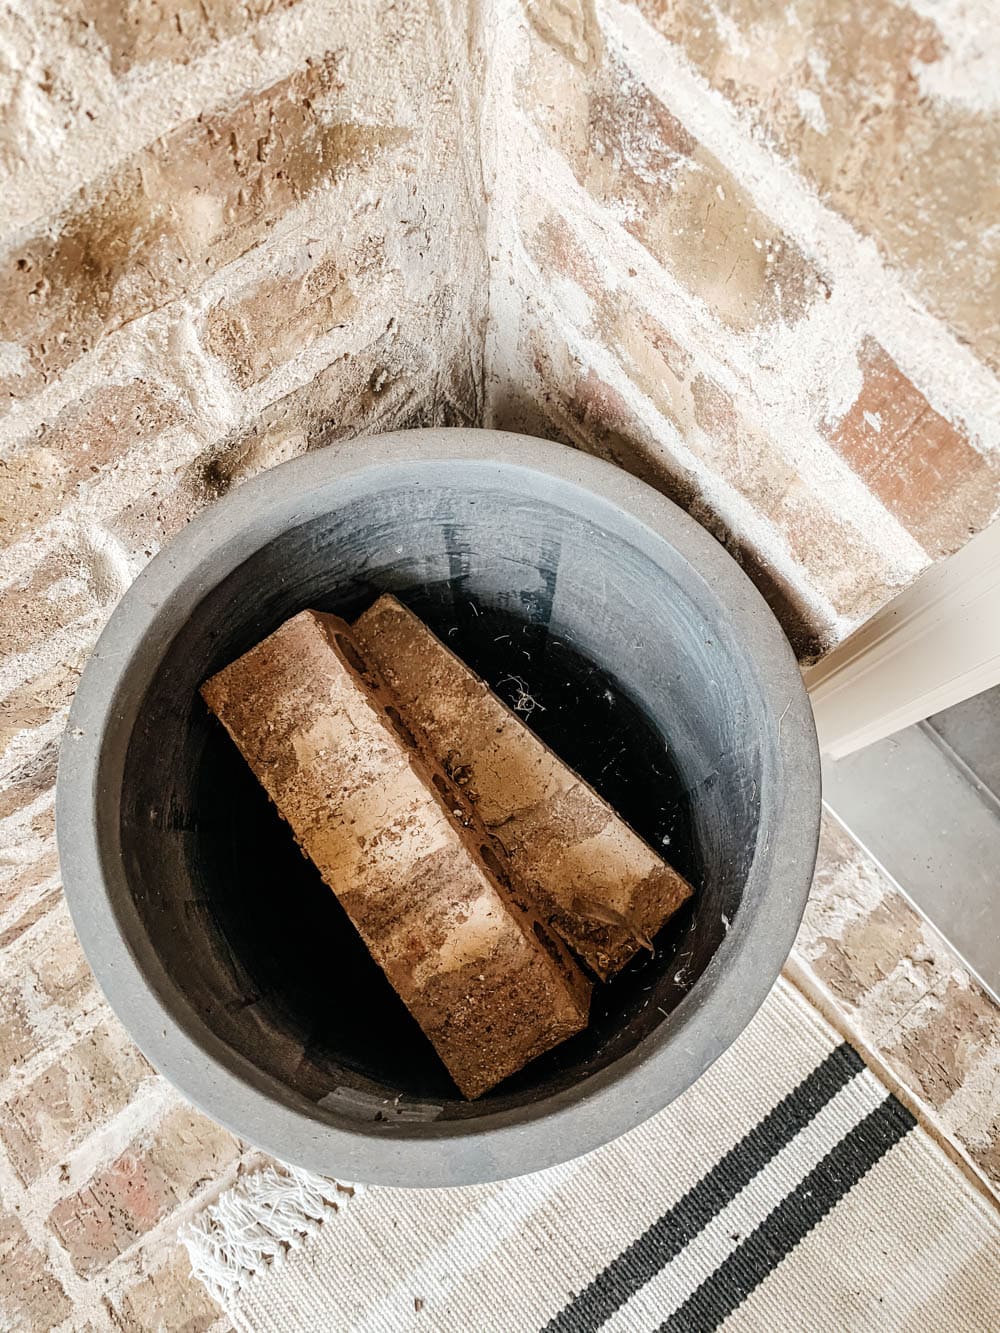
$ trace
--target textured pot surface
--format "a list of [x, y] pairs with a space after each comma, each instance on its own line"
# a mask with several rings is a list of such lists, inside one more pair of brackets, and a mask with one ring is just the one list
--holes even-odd
[[[562, 446], [499, 431], [440, 429], [397, 433], [316, 452], [268, 471], [197, 518], [137, 579], [110, 621], [80, 682], [60, 756], [57, 826], [67, 897], [87, 955], [115, 1010], [150, 1060], [204, 1111], [283, 1160], [347, 1179], [402, 1185], [454, 1185], [514, 1175], [569, 1159], [635, 1126], [689, 1086], [741, 1031], [775, 980], [793, 941], [811, 881], [819, 822], [819, 764], [810, 709], [795, 660], [770, 610], [728, 553], [681, 510], [621, 470]], [[694, 883], [697, 898], [617, 980], [597, 990], [589, 1029], [474, 1103], [463, 1101], [325, 887], [196, 693], [201, 682], [305, 606], [353, 617], [385, 590], [409, 604]]]

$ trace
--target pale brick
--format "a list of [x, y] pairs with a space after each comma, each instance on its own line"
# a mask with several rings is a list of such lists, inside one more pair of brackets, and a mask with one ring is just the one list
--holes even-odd
[[[582, 186], [648, 249], [655, 258], [729, 327], [743, 331], [778, 320], [793, 324], [816, 302], [830, 297], [831, 285], [804, 257], [799, 247], [756, 208], [746, 190], [633, 75], [616, 56], [607, 55], [593, 73], [574, 69], [538, 43], [534, 51], [532, 69], [523, 92], [532, 113], [567, 160]], [[575, 85], [575, 95], [558, 95], [563, 84]], [[558, 75], [548, 67], [558, 59]]]
[[81, 642], [73, 655], [77, 659], [72, 662], [58, 662], [38, 676], [25, 682], [0, 701], [0, 752], [4, 749], [13, 737], [24, 731], [37, 727], [48, 721], [57, 710], [67, 707], [72, 699], [93, 636]]
[[48, 926], [43, 948], [19, 952], [16, 964], [8, 955], [0, 956], [0, 1078], [35, 1052], [40, 1050], [74, 1018], [84, 1016], [103, 1004], [74, 930], [62, 896], [56, 890], [56, 895], [48, 894], [43, 904], [36, 904], [12, 927], [13, 943], [23, 932], [44, 918]]
[[312, 340], [351, 320], [359, 303], [347, 270], [355, 264], [343, 265], [331, 257], [325, 257], [301, 274], [264, 278], [250, 288], [216, 304], [206, 318], [206, 348], [224, 362], [238, 385], [244, 389], [260, 380], [283, 362], [291, 359]]
[[57, 771], [59, 743], [55, 738], [49, 741], [35, 753], [18, 764], [0, 786], [0, 818], [4, 818], [32, 802], [54, 785]]
[[62, 409], [51, 423], [41, 427], [33, 439], [0, 461], [0, 539], [7, 542], [35, 530], [75, 496], [85, 491], [94, 476], [126, 452], [141, 445], [183, 420], [186, 414], [174, 391], [146, 381], [135, 380], [92, 390], [83, 399]]
[[113, 176], [80, 189], [63, 218], [17, 248], [5, 261], [0, 278], [0, 303], [5, 313], [5, 338], [25, 348], [32, 364], [46, 379], [67, 366], [104, 335], [198, 287], [208, 275], [261, 242], [284, 213], [316, 189], [366, 164], [410, 138], [400, 127], [330, 121], [321, 112], [322, 97], [341, 87], [336, 57], [309, 62], [304, 69], [225, 110], [197, 117], [150, 145], [123, 164]]
[[64, 18], [81, 38], [88, 29], [93, 31], [106, 51], [114, 74], [121, 75], [136, 66], [156, 61], [186, 64], [216, 43], [239, 34], [250, 28], [262, 17], [279, 9], [292, 7], [298, 0], [168, 0], [76, 0], [63, 5]]
[[90, 1275], [127, 1250], [163, 1218], [192, 1197], [240, 1154], [240, 1144], [233, 1136], [192, 1109], [184, 1107], [172, 1111], [150, 1135], [149, 1141], [132, 1147], [82, 1189], [55, 1206], [48, 1222], [68, 1253], [76, 1272]]
[[935, 559], [951, 553], [992, 520], [1000, 506], [1000, 458], [977, 451], [959, 431], [934, 409], [878, 343], [869, 337], [860, 348], [859, 361], [863, 377], [861, 392], [845, 415], [828, 432], [844, 458], [871, 489]]
[[[887, 600], [894, 576], [892, 566], [873, 533], [865, 532], [815, 486], [807, 472], [778, 448], [765, 431], [748, 421], [731, 396], [706, 374], [697, 371], [690, 355], [623, 289], [610, 290], [595, 261], [561, 218], [550, 213], [526, 236], [526, 246], [544, 271], [564, 275], [583, 288], [589, 300], [590, 324], [583, 330], [614, 352], [623, 369], [663, 416], [676, 426], [688, 448], [709, 468], [777, 526], [809, 580], [822, 589], [838, 612], [860, 620]], [[623, 447], [622, 436], [637, 427], [623, 424], [629, 412], [616, 402], [612, 408], [617, 462], [651, 481], [649, 461], [637, 456], [646, 451]], [[609, 404], [608, 391], [596, 377], [577, 384], [578, 407], [595, 424]], [[779, 590], [773, 576], [766, 573], [769, 551], [759, 546], [753, 574], [762, 579], [762, 590], [773, 597]], [[792, 611], [787, 629], [801, 638], [802, 617]], [[718, 516], [698, 514], [702, 520], [718, 523]], [[736, 535], [744, 554], [749, 544]], [[692, 496], [680, 502], [691, 508]], [[677, 499], [675, 485], [666, 490]]]
[[165, 1263], [112, 1301], [107, 1302], [112, 1322], [125, 1333], [204, 1333], [220, 1318], [221, 1312], [200, 1281], [193, 1277], [186, 1252], [179, 1246], [172, 1250]]
[[59, 1160], [78, 1143], [123, 1108], [136, 1093], [142, 1083], [152, 1076], [152, 1070], [117, 1022], [109, 1021], [85, 1036], [27, 1086], [0, 1107], [0, 1134], [14, 1170], [26, 1185]]
[[92, 614], [102, 605], [103, 599], [95, 585], [95, 581], [77, 544], [60, 547], [4, 591], [0, 599], [0, 639], [9, 653], [21, 653], [47, 640], [54, 632], [80, 617]]
[[952, 77], [952, 95], [928, 96], [925, 85], [946, 71], [950, 53], [934, 21], [890, 0], [847, 0], [830, 22], [810, 0], [776, 6], [741, 0], [720, 7], [705, 0], [636, 0], [650, 22], [680, 47], [712, 85], [734, 101], [794, 163], [830, 204], [877, 241], [887, 259], [902, 269], [907, 282], [995, 368], [1000, 367], [1000, 329], [995, 302], [985, 298], [1000, 283], [1000, 229], [994, 225], [1000, 210], [1000, 120], [988, 105], [976, 110], [972, 65], [960, 53]]
[[0, 1213], [0, 1327], [25, 1333], [42, 1333], [59, 1325], [72, 1314], [72, 1305], [60, 1282], [49, 1269], [44, 1254], [32, 1244], [19, 1220], [12, 1215]]

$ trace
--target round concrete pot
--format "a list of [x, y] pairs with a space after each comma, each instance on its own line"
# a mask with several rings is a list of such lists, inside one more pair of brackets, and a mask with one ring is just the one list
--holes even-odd
[[[820, 806], [818, 758], [811, 712], [793, 655], [769, 608], [724, 549], [671, 502], [615, 467], [556, 444], [502, 432], [458, 429], [404, 432], [326, 449], [282, 465], [236, 490], [187, 527], [134, 582], [99, 641], [78, 688], [60, 758], [56, 822], [66, 893], [85, 951], [114, 1009], [145, 1054], [193, 1103], [235, 1132], [285, 1161], [350, 1180], [416, 1186], [465, 1184], [530, 1172], [586, 1152], [642, 1122], [689, 1086], [738, 1035], [769, 991], [793, 942], [814, 868]], [[353, 617], [382, 591], [395, 591], [528, 716], [533, 725], [695, 883], [696, 899], [620, 977], [596, 990], [591, 1027], [475, 1103], [463, 1101], [353, 930], [197, 693], [200, 682], [308, 605]]]

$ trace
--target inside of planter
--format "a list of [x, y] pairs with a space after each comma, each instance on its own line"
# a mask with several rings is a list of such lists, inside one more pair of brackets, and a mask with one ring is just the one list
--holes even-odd
[[[178, 991], [218, 1039], [251, 1061], [277, 1095], [320, 1118], [412, 1122], [466, 1118], [538, 1102], [616, 1060], [652, 1033], [697, 981], [739, 910], [757, 836], [765, 722], [756, 675], [713, 593], [677, 553], [651, 557], [576, 508], [568, 483], [563, 498], [469, 484], [408, 486], [349, 497], [332, 511], [302, 522], [259, 550], [202, 599], [160, 659], [136, 720], [126, 761], [121, 804], [121, 843], [129, 888], [148, 939]], [[521, 717], [693, 883], [697, 897], [657, 937], [655, 955], [641, 954], [612, 984], [595, 986], [590, 1027], [474, 1103], [465, 1102], [315, 869], [306, 861], [237, 750], [197, 696], [200, 683], [305, 606], [354, 617], [383, 591], [393, 591], [521, 713]]]

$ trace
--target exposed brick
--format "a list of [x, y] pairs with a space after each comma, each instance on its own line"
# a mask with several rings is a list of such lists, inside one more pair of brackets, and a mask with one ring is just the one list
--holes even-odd
[[21, 653], [49, 639], [55, 631], [82, 617], [95, 614], [109, 601], [108, 584], [117, 592], [117, 578], [102, 579], [101, 562], [78, 541], [60, 546], [5, 591], [0, 599], [0, 639], [9, 653]]
[[565, 154], [578, 180], [656, 259], [728, 326], [741, 331], [779, 319], [792, 324], [815, 302], [829, 297], [830, 285], [805, 258], [798, 246], [757, 209], [747, 192], [616, 57], [608, 54], [591, 78], [561, 62], [562, 82], [580, 85], [575, 98], [556, 95], [561, 81], [547, 82], [546, 69], [552, 54], [536, 48], [533, 75], [525, 90], [534, 115], [546, 129], [551, 142]]
[[[207, 317], [205, 342], [210, 351], [224, 361], [236, 382], [244, 389], [257, 382], [316, 338], [349, 321], [359, 305], [345, 265], [326, 255], [303, 273], [260, 280], [249, 289], [216, 304]], [[348, 267], [356, 268], [353, 255]]]
[[90, 391], [83, 399], [62, 409], [52, 422], [40, 428], [33, 440], [0, 461], [0, 536], [7, 542], [38, 528], [102, 470], [130, 450], [146, 442], [185, 418], [184, 408], [171, 391], [141, 379], [103, 387]]
[[426, 399], [426, 383], [435, 374], [433, 349], [408, 343], [393, 328], [361, 353], [340, 356], [313, 379], [264, 409], [250, 424], [213, 445], [183, 469], [176, 485], [160, 495], [148, 494], [138, 497], [113, 518], [110, 527], [125, 543], [151, 554], [154, 547], [178, 530], [197, 513], [241, 481], [311, 449], [369, 433], [418, 425], [453, 424], [442, 419], [442, 409], [436, 402], [424, 419], [416, 419], [414, 404], [420, 411]]
[[92, 28], [106, 49], [113, 74], [120, 75], [137, 65], [158, 61], [185, 64], [217, 42], [238, 35], [268, 13], [292, 6], [297, 0], [129, 0], [71, 0], [63, 6], [65, 18], [76, 35], [80, 29]]
[[104, 335], [198, 287], [209, 274], [261, 242], [283, 214], [313, 191], [409, 139], [409, 131], [398, 127], [328, 121], [322, 113], [323, 98], [341, 88], [337, 58], [330, 55], [222, 111], [186, 123], [133, 156], [113, 176], [81, 188], [59, 223], [30, 239], [6, 257], [0, 270], [0, 306], [5, 310], [5, 339], [22, 345], [41, 374], [48, 377], [67, 366]]
[[107, 1302], [113, 1323], [125, 1333], [148, 1333], [152, 1330], [163, 1330], [172, 1333], [205, 1333], [220, 1317], [221, 1313], [200, 1281], [192, 1276], [190, 1263], [184, 1250], [179, 1246], [172, 1251], [163, 1265], [130, 1288], [113, 1303]]
[[61, 1031], [73, 1018], [87, 1014], [103, 1004], [91, 971], [83, 954], [61, 895], [53, 902], [50, 895], [45, 899], [52, 917], [44, 948], [21, 953], [16, 964], [7, 956], [0, 958], [0, 1077], [5, 1076], [9, 1069], [44, 1047], [52, 1034]]
[[[624, 289], [609, 290], [594, 261], [563, 220], [548, 214], [525, 242], [544, 272], [563, 274], [582, 287], [590, 301], [592, 327], [586, 330], [613, 351], [635, 384], [677, 428], [687, 445], [712, 472], [726, 481], [762, 515], [771, 519], [785, 536], [795, 559], [841, 614], [862, 618], [886, 600], [892, 573], [872, 534], [864, 533], [822, 495], [803, 470], [781, 452], [765, 432], [748, 422], [729, 394], [704, 373], [696, 372], [690, 355]], [[617, 462], [649, 480], [648, 466], [620, 446], [622, 429], [617, 425]], [[773, 576], [764, 574], [768, 551], [757, 550], [757, 572], [772, 596], [780, 593]], [[593, 387], [585, 382], [576, 389], [591, 401], [586, 411], [601, 416], [602, 404], [593, 398]], [[719, 520], [711, 512], [697, 516], [710, 525]], [[788, 632], [799, 633], [796, 614]], [[749, 546], [736, 535], [745, 555]]]
[[828, 432], [840, 452], [882, 502], [935, 558], [952, 553], [993, 518], [1000, 506], [1000, 458], [979, 453], [943, 416], [936, 412], [880, 345], [869, 337], [860, 348], [859, 361], [863, 377], [862, 389], [849, 410]]
[[68, 1252], [76, 1272], [86, 1275], [96, 1271], [127, 1249], [168, 1214], [191, 1197], [239, 1155], [240, 1145], [232, 1135], [186, 1106], [170, 1112], [152, 1134], [149, 1142], [131, 1148], [84, 1188], [57, 1204], [48, 1218], [51, 1227]]
[[603, 44], [593, 0], [523, 0], [526, 15], [529, 22], [541, 39], [583, 68], [591, 66], [599, 59]]
[[54, 1328], [71, 1316], [72, 1305], [61, 1284], [49, 1269], [44, 1254], [33, 1246], [18, 1219], [11, 1215], [0, 1213], [0, 1324], [6, 1329], [37, 1333]]
[[73, 697], [87, 647], [81, 647], [78, 656], [81, 664], [65, 662], [56, 664], [41, 675], [17, 688], [0, 701], [0, 750], [6, 747], [12, 737], [25, 730], [36, 727], [48, 721], [55, 711], [68, 705]]
[[153, 1071], [118, 1024], [111, 1020], [91, 1032], [0, 1108], [0, 1134], [12, 1165], [24, 1184], [28, 1184], [90, 1133], [124, 1107]]
[[1000, 208], [1000, 180], [994, 166], [1000, 157], [1000, 119], [988, 109], [978, 111], [957, 96], [928, 96], [922, 84], [940, 73], [949, 54], [937, 26], [912, 8], [885, 0], [847, 0], [833, 15], [807, 0], [764, 6], [756, 0], [736, 0], [721, 7], [706, 0], [635, 0], [650, 22], [680, 47], [712, 85], [736, 103], [796, 165], [832, 206], [877, 241], [886, 257], [904, 271], [906, 281], [996, 369], [1000, 364], [1000, 327], [993, 302], [983, 299], [1000, 281], [1000, 230], [994, 225]]
[[29, 804], [54, 785], [57, 771], [59, 741], [54, 739], [48, 742], [35, 753], [16, 766], [5, 780], [0, 791], [0, 818], [4, 818]]

